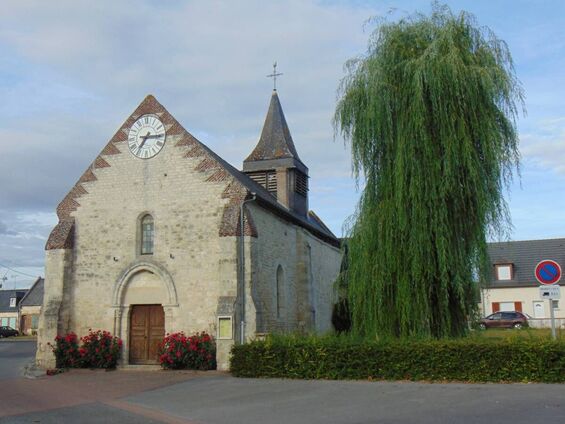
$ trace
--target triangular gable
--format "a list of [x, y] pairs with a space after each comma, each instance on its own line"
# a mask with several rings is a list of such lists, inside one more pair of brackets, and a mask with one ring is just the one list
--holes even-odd
[[[152, 95], [148, 95], [130, 116], [126, 120], [79, 179], [75, 185], [58, 205], [57, 210], [59, 222], [52, 232], [46, 245], [46, 250], [59, 249], [67, 249], [72, 247], [74, 220], [71, 214], [80, 207], [80, 198], [89, 193], [83, 183], [97, 181], [96, 169], [111, 167], [109, 163], [103, 157], [107, 156], [127, 153], [127, 135], [132, 124], [141, 116], [148, 114], [156, 114], [167, 128], [167, 135], [173, 137], [180, 137], [175, 146], [179, 149], [179, 153], [186, 157], [201, 159], [194, 169], [200, 172], [212, 172], [206, 181], [215, 183], [225, 181], [232, 180], [223, 197], [231, 200], [225, 208], [220, 236], [236, 236], [238, 231], [239, 205], [248, 195], [248, 189], [234, 177], [233, 171], [226, 168], [226, 163], [183, 128], [180, 124]], [[256, 237], [256, 231], [251, 223], [247, 223], [245, 234]]]
[[[225, 182], [229, 183], [222, 196], [229, 200], [224, 209], [222, 221], [219, 232], [220, 237], [239, 236], [239, 226], [240, 206], [243, 200], [250, 198], [250, 192], [256, 193], [259, 204], [274, 211], [279, 215], [315, 233], [333, 243], [338, 241], [333, 234], [317, 227], [303, 218], [297, 216], [278, 204], [268, 191], [229, 164], [188, 132], [152, 95], [148, 95], [122, 125], [79, 179], [75, 185], [56, 208], [59, 222], [52, 232], [46, 244], [46, 250], [72, 248], [74, 237], [74, 219], [71, 214], [80, 207], [80, 198], [88, 193], [83, 184], [87, 182], [92, 183], [97, 181], [96, 172], [112, 166], [103, 157], [127, 153], [127, 135], [132, 124], [141, 116], [148, 114], [156, 114], [166, 127], [168, 136], [177, 136], [178, 140], [175, 146], [184, 157], [201, 159], [195, 167], [195, 171], [209, 173], [206, 181], [212, 183]], [[245, 235], [257, 237], [257, 233], [251, 218], [246, 219], [244, 226]]]

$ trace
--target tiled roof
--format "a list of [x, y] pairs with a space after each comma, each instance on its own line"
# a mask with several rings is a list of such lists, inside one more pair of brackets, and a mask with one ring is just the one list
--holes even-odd
[[[19, 301], [24, 297], [28, 290], [0, 290], [0, 312], [17, 312]], [[15, 297], [17, 299], [15, 307], [10, 307], [10, 299]]]
[[244, 171], [250, 171], [262, 168], [264, 164], [271, 168], [282, 166], [297, 167], [303, 172], [307, 173], [307, 168], [300, 159], [297, 152], [288, 126], [282, 108], [277, 92], [273, 91], [270, 102], [269, 108], [265, 120], [259, 141], [252, 153], [244, 160]]
[[21, 301], [19, 306], [40, 306], [43, 304], [44, 286], [44, 278], [39, 277], [35, 282]]
[[256, 193], [259, 204], [271, 210], [284, 219], [288, 220], [312, 232], [319, 237], [333, 245], [339, 246], [339, 241], [336, 237], [322, 221], [311, 210], [306, 218], [284, 207], [262, 186], [254, 181], [246, 174], [238, 170], [223, 159], [205, 145], [201, 143], [202, 147], [231, 174], [234, 178], [251, 192]]
[[[491, 267], [490, 278], [488, 282], [488, 286], [493, 287], [517, 287], [540, 286], [534, 275], [535, 266], [541, 261], [545, 259], [551, 259], [560, 264], [562, 268], [565, 268], [565, 238], [557, 239], [531, 240], [494, 243], [489, 243], [488, 247], [489, 257]], [[496, 281], [495, 264], [513, 264], [513, 276], [512, 280]], [[565, 284], [562, 279], [560, 284]]]

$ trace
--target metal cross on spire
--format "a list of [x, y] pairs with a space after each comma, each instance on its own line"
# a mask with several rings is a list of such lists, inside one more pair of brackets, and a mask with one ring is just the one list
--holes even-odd
[[273, 79], [274, 85], [274, 91], [276, 91], [276, 80], [277, 76], [284, 75], [281, 73], [277, 73], [276, 71], [277, 63], [276, 60], [273, 64], [273, 73], [266, 76]]

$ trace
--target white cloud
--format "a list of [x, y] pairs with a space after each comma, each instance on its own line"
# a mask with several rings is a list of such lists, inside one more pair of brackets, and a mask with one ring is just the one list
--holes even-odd
[[521, 136], [521, 151], [524, 157], [531, 160], [541, 167], [551, 169], [561, 174], [565, 174], [565, 163], [563, 159], [565, 156], [565, 117], [560, 117], [556, 118], [549, 118], [543, 120], [530, 131]]
[[[12, 97], [22, 110], [29, 110], [25, 103], [34, 102], [35, 122], [48, 128], [61, 123], [77, 130], [93, 121], [99, 124], [96, 140], [89, 136], [82, 140], [89, 151], [95, 151], [94, 145], [102, 147], [118, 125], [150, 91], [191, 131], [209, 135], [208, 144], [237, 167], [257, 141], [269, 99], [271, 81], [266, 78], [273, 60], [278, 60], [283, 76], [279, 83], [281, 99], [299, 152], [313, 172], [349, 176], [349, 158], [340, 143], [332, 143], [333, 133], [330, 122], [335, 102], [335, 91], [342, 72], [342, 65], [354, 52], [363, 51], [366, 40], [361, 23], [375, 11], [367, 8], [322, 4], [312, 1], [267, 2], [256, 0], [239, 2], [220, 1], [175, 3], [99, 1], [93, 4], [71, 1], [46, 2], [40, 1], [15, 2], [0, 18], [0, 43], [10, 46], [27, 65], [43, 67], [53, 77], [51, 82], [31, 76]], [[76, 138], [61, 134], [52, 146], [54, 154], [77, 147]], [[34, 133], [25, 128], [30, 139], [45, 136]], [[70, 120], [66, 104], [72, 104]]]
[[34, 280], [32, 276], [44, 275], [43, 265], [44, 261], [44, 248], [47, 237], [57, 221], [55, 213], [24, 212], [20, 211], [16, 213], [0, 210], [0, 277], [8, 278], [4, 283], [4, 288], [11, 288], [15, 286], [19, 288], [29, 287]]
[[[339, 186], [339, 179], [350, 180], [349, 154], [340, 142], [333, 142], [331, 119], [343, 63], [351, 56], [364, 50], [367, 36], [362, 27], [364, 21], [376, 12], [374, 8], [296, 0], [269, 3], [261, 0], [189, 2], [117, 1], [104, 0], [93, 2], [27, 0], [10, 2], [0, 16], [0, 95], [4, 100], [0, 106], [0, 116], [7, 118], [0, 128], [0, 176], [1, 220], [12, 234], [0, 243], [0, 257], [14, 266], [34, 266], [42, 263], [45, 239], [55, 221], [54, 208], [123, 121], [148, 93], [153, 93], [185, 127], [238, 168], [257, 142], [269, 102], [272, 83], [267, 76], [275, 59], [284, 75], [278, 81], [279, 93], [296, 146], [302, 159], [309, 167], [313, 185]], [[333, 207], [327, 193], [312, 193], [311, 204], [326, 210], [319, 214], [339, 231], [346, 206]], [[46, 214], [48, 223], [35, 221], [35, 210]]]
[[[191, 132], [237, 168], [258, 140], [268, 104], [272, 83], [267, 76], [275, 59], [284, 75], [278, 80], [279, 93], [299, 155], [311, 170], [311, 204], [338, 234], [344, 219], [353, 212], [357, 196], [351, 176], [350, 153], [339, 139], [334, 143], [331, 122], [339, 80], [343, 75], [344, 61], [365, 51], [368, 34], [362, 27], [367, 18], [387, 11], [392, 2], [334, 2], [307, 0], [269, 1], [129, 1], [99, 0], [94, 2], [27, 0], [11, 0], [0, 13], [0, 96], [4, 101], [0, 104], [0, 220], [12, 231], [25, 234], [16, 246], [30, 248], [29, 256], [9, 256], [14, 261], [41, 263], [44, 243], [33, 242], [33, 235], [47, 236], [58, 203], [128, 115], [148, 93], [152, 93]], [[562, 59], [563, 40], [548, 46], [547, 39], [556, 39], [562, 28], [548, 30], [545, 22], [522, 37], [522, 27], [511, 33], [518, 38], [508, 42], [519, 47], [515, 53], [517, 65], [535, 59], [536, 75], [525, 75], [524, 83], [535, 86], [528, 94], [530, 105], [562, 106], [561, 97], [556, 95], [545, 77], [550, 70], [540, 68], [550, 57]], [[565, 173], [563, 164], [565, 124], [561, 121], [528, 128], [521, 136], [524, 159]], [[401, 9], [429, 10], [429, 0], [393, 2]], [[38, 210], [51, 217], [49, 223], [26, 224], [23, 218]], [[17, 250], [0, 244], [0, 259]], [[478, 21], [493, 19], [490, 3], [481, 17]], [[501, 26], [510, 26], [511, 19], [499, 19]], [[469, 2], [471, 12], [477, 2]]]

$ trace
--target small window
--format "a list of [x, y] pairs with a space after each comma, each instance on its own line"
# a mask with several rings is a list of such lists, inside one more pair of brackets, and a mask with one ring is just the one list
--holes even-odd
[[552, 300], [552, 305], [554, 310], [559, 310], [559, 300]]
[[233, 333], [232, 316], [219, 316], [218, 319], [218, 339], [233, 339]]
[[281, 265], [279, 265], [277, 269], [276, 278], [276, 310], [277, 318], [281, 318], [283, 314], [283, 307], [284, 277], [284, 273]]
[[32, 322], [31, 327], [32, 329], [36, 329], [38, 328], [39, 316], [40, 315], [33, 315], [32, 318]]
[[503, 312], [514, 311], [516, 310], [515, 306], [515, 302], [500, 302], [499, 305], [499, 310]]
[[16, 307], [16, 298], [10, 298], [10, 307]]
[[496, 265], [496, 274], [497, 280], [501, 281], [505, 281], [513, 279], [512, 278], [512, 264], [505, 264], [503, 265]]
[[151, 215], [145, 215], [141, 221], [141, 254], [153, 254], [154, 250], [154, 223], [153, 219]]

